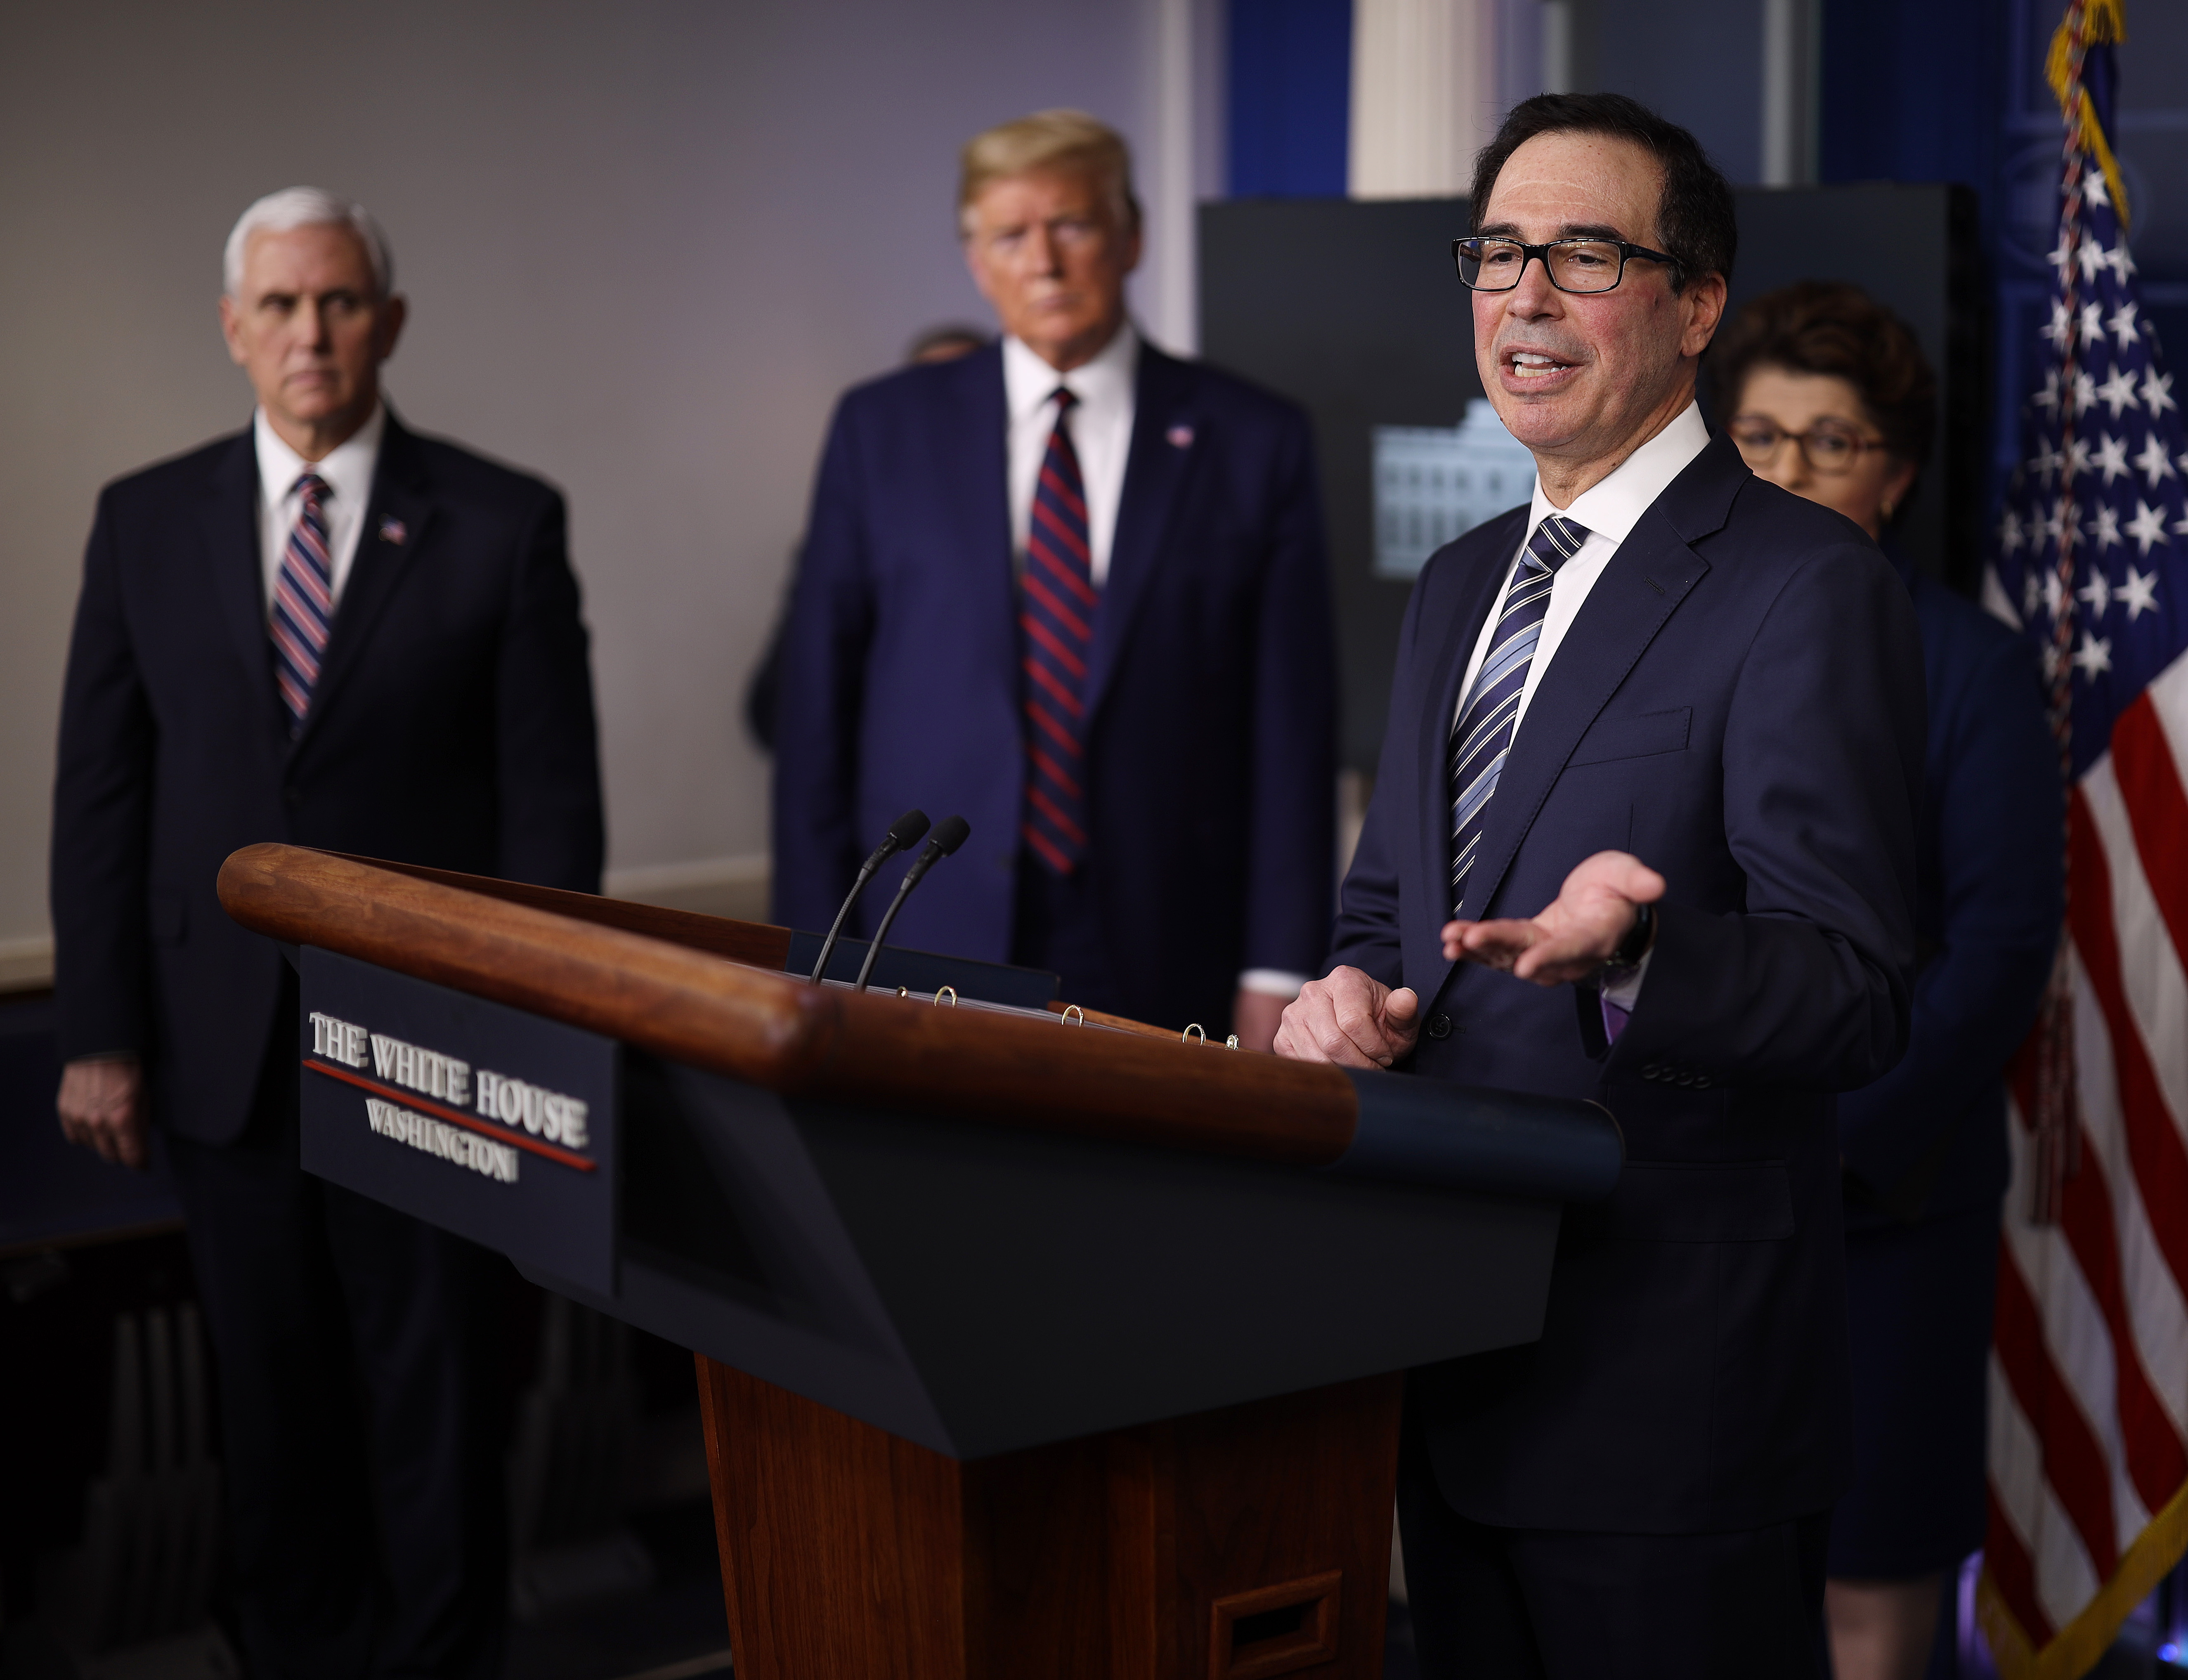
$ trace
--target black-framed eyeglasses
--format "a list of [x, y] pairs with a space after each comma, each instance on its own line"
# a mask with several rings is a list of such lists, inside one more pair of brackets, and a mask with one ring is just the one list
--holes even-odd
[[1886, 447], [1881, 440], [1864, 437], [1844, 424], [1828, 420], [1821, 420], [1802, 433], [1789, 432], [1765, 417], [1742, 413], [1728, 423], [1727, 431], [1751, 467], [1768, 465], [1785, 442], [1793, 442], [1812, 470], [1821, 475], [1837, 475], [1851, 471], [1865, 451]]
[[1454, 239], [1452, 248], [1459, 279], [1469, 290], [1488, 292], [1508, 291], [1519, 286], [1528, 261], [1541, 261], [1554, 287], [1571, 294], [1605, 293], [1620, 285], [1627, 261], [1637, 258], [1677, 267], [1678, 259], [1660, 251], [1621, 240], [1599, 238], [1572, 238], [1532, 245], [1506, 238], [1475, 236]]

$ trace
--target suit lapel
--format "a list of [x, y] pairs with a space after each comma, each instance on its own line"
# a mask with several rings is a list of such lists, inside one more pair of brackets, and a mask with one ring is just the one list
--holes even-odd
[[[1706, 448], [1641, 516], [1595, 583], [1532, 695], [1485, 819], [1480, 850], [1468, 881], [1463, 910], [1471, 920], [1491, 906], [1544, 799], [1579, 741], [1658, 633], [1710, 567], [1689, 543], [1721, 527], [1746, 467], [1722, 437]], [[1540, 905], [1514, 905], [1512, 913], [1532, 916]]]
[[1001, 343], [963, 357], [950, 371], [958, 374], [956, 425], [963, 446], [940, 453], [953, 464], [946, 489], [950, 515], [963, 538], [956, 546], [971, 572], [967, 595], [968, 644], [980, 651], [981, 668], [1004, 674], [1013, 716], [1018, 707], [1019, 662], [1017, 586], [1013, 568], [1008, 465], [1009, 422]]
[[1134, 426], [1108, 569], [1096, 621], [1085, 705], [1091, 719], [1119, 664], [1133, 615], [1156, 569], [1172, 508], [1198, 450], [1205, 447], [1193, 422], [1190, 370], [1186, 364], [1142, 342], [1136, 379]]
[[320, 730], [323, 718], [358, 662], [374, 628], [427, 537], [433, 511], [414, 440], [390, 410], [387, 414], [370, 498], [303, 727], [296, 740], [298, 749]]
[[262, 702], [264, 715], [286, 722], [275, 681], [268, 620], [259, 523], [259, 492], [254, 436], [248, 429], [235, 438], [213, 470], [209, 493], [201, 510], [200, 525], [212, 596], [245, 668], [246, 685]]

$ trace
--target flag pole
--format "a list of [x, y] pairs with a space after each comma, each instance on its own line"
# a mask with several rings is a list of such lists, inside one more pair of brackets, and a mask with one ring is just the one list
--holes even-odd
[[[2052, 583], [2058, 601], [2044, 662], [2049, 685], [2047, 716], [2058, 756], [2061, 787], [2072, 790], [2073, 739], [2072, 656], [2077, 619], [2073, 584], [2079, 517], [2073, 493], [2078, 464], [2072, 435], [2078, 408], [2080, 352], [2078, 275], [2084, 238], [2082, 219], [2086, 131], [2094, 127], [2083, 80], [2088, 39], [2089, 0], [2071, 0], [2051, 44], [2046, 70], [2064, 116], [2060, 243], [2051, 259], [2059, 267], [2065, 312], [2059, 322], [2057, 400], [2053, 409], [2061, 459], [2061, 493], [2055, 511], [2057, 549]], [[2073, 884], [2071, 798], [2062, 814], [2062, 918], [2057, 951], [2036, 1029], [2033, 1128], [2036, 1157], [2031, 1187], [2030, 1219], [2039, 1226], [2058, 1224], [2067, 1181], [2078, 1168], [2079, 1117], [2077, 1097], [2071, 949]]]

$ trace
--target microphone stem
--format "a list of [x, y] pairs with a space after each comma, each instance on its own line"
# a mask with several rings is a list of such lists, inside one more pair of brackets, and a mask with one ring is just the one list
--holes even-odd
[[894, 848], [886, 844], [870, 857], [859, 872], [853, 888], [843, 901], [826, 935], [810, 978], [811, 984], [819, 984], [854, 904], [881, 865]]
[[923, 876], [933, 859], [922, 854], [908, 871], [899, 891], [876, 928], [854, 985], [854, 990], [863, 993], [890, 927], [912, 888]]

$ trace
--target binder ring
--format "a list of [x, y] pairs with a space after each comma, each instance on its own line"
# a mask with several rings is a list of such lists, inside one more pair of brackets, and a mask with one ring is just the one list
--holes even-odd
[[1198, 1023], [1189, 1023], [1181, 1035], [1181, 1041], [1191, 1042], [1204, 1045], [1206, 1041], [1206, 1033]]
[[1062, 1012], [1061, 1020], [1063, 1025], [1084, 1025], [1086, 1014], [1080, 1006], [1074, 1004], [1067, 1006]]
[[1235, 1051], [1240, 1048], [1239, 1040], [1236, 1034], [1232, 1034], [1227, 1037], [1226, 1048]]
[[947, 1006], [956, 1006], [958, 1001], [958, 995], [953, 986], [945, 985], [938, 989], [933, 1000], [936, 1005], [944, 1005], [946, 999]]

